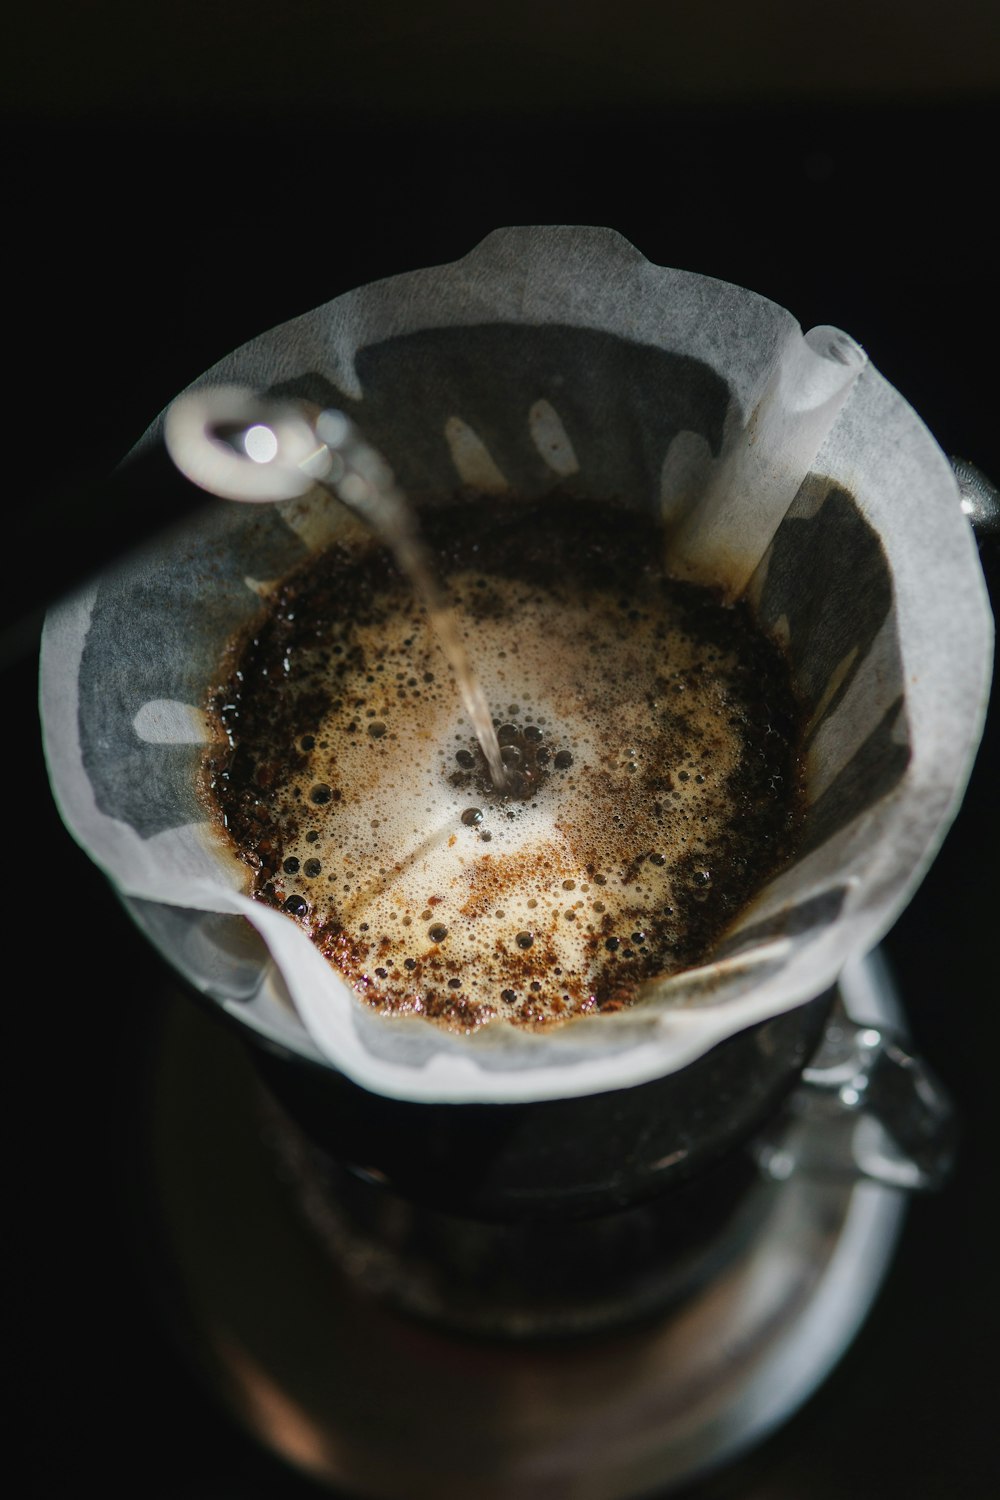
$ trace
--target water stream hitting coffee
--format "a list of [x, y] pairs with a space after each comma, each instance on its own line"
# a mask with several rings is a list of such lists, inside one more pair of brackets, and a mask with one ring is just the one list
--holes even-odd
[[[488, 704], [470, 661], [454, 611], [440, 586], [413, 509], [381, 456], [358, 437], [351, 423], [337, 411], [325, 411], [317, 418], [317, 435], [329, 447], [335, 471], [327, 477], [327, 486], [360, 515], [388, 548], [425, 609], [430, 627], [454, 674], [455, 680], [488, 766], [494, 788], [499, 794], [512, 789]], [[337, 474], [337, 462], [344, 464], [344, 473]]]

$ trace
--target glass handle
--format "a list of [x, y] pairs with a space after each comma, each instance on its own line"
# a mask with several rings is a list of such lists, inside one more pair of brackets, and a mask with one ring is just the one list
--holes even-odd
[[853, 1022], [838, 1007], [780, 1122], [756, 1142], [757, 1160], [765, 1175], [780, 1181], [797, 1171], [812, 1176], [863, 1177], [884, 1185], [911, 1190], [930, 1190], [943, 1186], [953, 1166], [956, 1134], [954, 1110], [950, 1098], [923, 1061], [912, 1055], [903, 1039], [887, 1029]]
[[959, 488], [962, 511], [968, 518], [979, 541], [1000, 535], [1000, 490], [973, 463], [963, 458], [952, 456], [950, 460]]

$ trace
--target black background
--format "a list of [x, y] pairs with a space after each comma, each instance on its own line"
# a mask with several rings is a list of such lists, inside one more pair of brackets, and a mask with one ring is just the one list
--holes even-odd
[[[152, 7], [143, 23], [119, 5], [47, 11], [52, 31], [18, 17], [3, 116], [7, 257], [3, 333], [10, 383], [4, 417], [4, 627], [19, 623], [86, 551], [103, 479], [177, 390], [244, 339], [367, 280], [459, 257], [492, 228], [509, 223], [595, 223], [616, 227], [650, 258], [746, 285], [789, 308], [802, 323], [843, 326], [922, 416], [941, 446], [1000, 477], [995, 233], [986, 216], [996, 191], [999, 62], [979, 7], [882, 6], [811, 37], [787, 30], [793, 7], [715, 9], [717, 34], [682, 11], [676, 32], [648, 6], [538, 7], [527, 44], [528, 8], [507, 7], [492, 33], [444, 4], [414, 20], [404, 8], [348, 6]], [[5, 1165], [13, 1267], [6, 1280], [19, 1408], [7, 1459], [22, 1448], [31, 1466], [19, 1493], [45, 1495], [84, 1479], [108, 1495], [298, 1498], [314, 1491], [234, 1431], [193, 1379], [161, 1322], [142, 1216], [141, 1066], [163, 1001], [153, 960], [54, 813], [41, 760], [30, 623], [8, 643], [3, 669], [7, 1002]], [[710, 1493], [733, 1497], [986, 1495], [998, 1476], [993, 1444], [997, 1296], [994, 1200], [1000, 1129], [997, 1106], [995, 714], [960, 814], [925, 882], [887, 940], [916, 1042], [955, 1096], [965, 1127], [958, 1169], [944, 1192], [914, 1203], [890, 1279], [859, 1339], [808, 1408], [748, 1462], [713, 1482]], [[999, 575], [997, 543], [983, 544], [983, 562], [994, 593]]]

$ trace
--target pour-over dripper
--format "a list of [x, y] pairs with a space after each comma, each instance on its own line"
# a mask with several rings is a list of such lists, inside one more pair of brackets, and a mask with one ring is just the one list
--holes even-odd
[[[261, 587], [332, 536], [341, 521], [314, 495], [263, 514], [219, 507], [179, 552], [158, 551], [50, 619], [42, 668], [46, 738], [53, 782], [68, 822], [178, 969], [254, 1034], [331, 1070], [372, 1095], [437, 1105], [542, 1102], [631, 1088], [679, 1071], [726, 1038], [793, 1012], [827, 990], [848, 957], [875, 943], [913, 890], [958, 804], [981, 726], [989, 662], [990, 623], [977, 562], [949, 465], [909, 408], [869, 365], [857, 379], [809, 474], [763, 552], [740, 562], [760, 619], [787, 644], [810, 714], [812, 801], [805, 856], [764, 891], [710, 964], [666, 983], [640, 1007], [550, 1036], [449, 1037], [420, 1022], [390, 1026], [364, 1012], [290, 921], [249, 901], [205, 832], [195, 789], [203, 695], [223, 643], [254, 611]], [[768, 387], [780, 352], [799, 333], [790, 315], [745, 290], [652, 266], [610, 231], [548, 229], [499, 231], [460, 263], [366, 287], [239, 350], [195, 385], [241, 382], [264, 392], [346, 409], [390, 460], [404, 488], [424, 504], [466, 482], [540, 497], [550, 490], [620, 497], [660, 515], [677, 534], [691, 536], [698, 507]]]

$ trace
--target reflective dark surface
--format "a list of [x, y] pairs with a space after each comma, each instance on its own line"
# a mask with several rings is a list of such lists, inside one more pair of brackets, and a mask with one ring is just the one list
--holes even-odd
[[[830, 322], [853, 334], [943, 445], [997, 478], [995, 246], [975, 215], [995, 160], [997, 108], [938, 101], [934, 106], [693, 108], [571, 119], [512, 112], [495, 122], [341, 117], [318, 108], [262, 126], [176, 112], [62, 121], [25, 112], [3, 123], [13, 174], [5, 350], [15, 389], [4, 432], [7, 463], [4, 624], [39, 602], [39, 575], [73, 572], [74, 549], [41, 518], [53, 485], [66, 497], [97, 485], [175, 392], [234, 345], [367, 279], [459, 256], [495, 225], [523, 222], [608, 223], [651, 258], [740, 282], [788, 307], [805, 327]], [[4, 670], [8, 1000], [6, 1161], [15, 1263], [7, 1285], [16, 1327], [12, 1365], [20, 1401], [8, 1463], [21, 1448], [30, 1468], [18, 1492], [46, 1496], [85, 1476], [107, 1495], [294, 1500], [314, 1492], [234, 1429], [188, 1368], [149, 1196], [149, 1088], [164, 1001], [154, 957], [60, 825], [43, 778], [31, 650]], [[705, 1497], [935, 1497], [988, 1494], [995, 1474], [993, 1373], [986, 1331], [998, 1308], [991, 1216], [1000, 1133], [995, 1088], [996, 728], [989, 728], [965, 805], [935, 864], [887, 943], [916, 1043], [958, 1100], [965, 1128], [956, 1175], [940, 1194], [914, 1202], [888, 1283], [854, 1347], [804, 1412], [748, 1460], [698, 1489]], [[336, 187], [330, 155], [351, 160], [350, 194]], [[994, 589], [999, 570], [995, 542], [982, 555]]]

